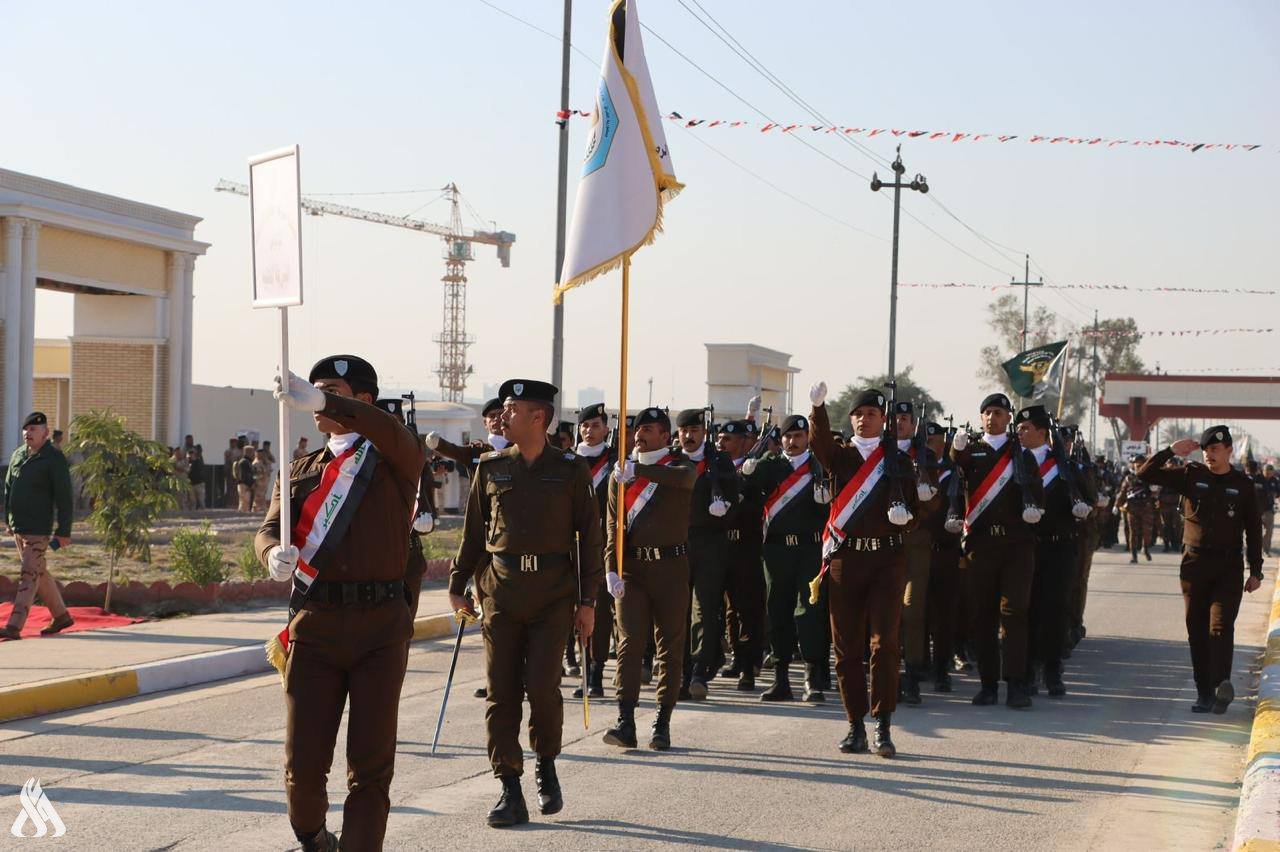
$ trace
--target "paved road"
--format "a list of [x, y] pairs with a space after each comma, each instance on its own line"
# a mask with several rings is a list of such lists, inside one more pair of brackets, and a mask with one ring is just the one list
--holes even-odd
[[[1086, 638], [1068, 665], [1069, 696], [1059, 702], [1040, 697], [1031, 711], [970, 707], [973, 680], [960, 677], [952, 697], [927, 694], [923, 707], [901, 709], [895, 718], [898, 759], [841, 755], [834, 747], [846, 728], [838, 704], [766, 706], [717, 680], [708, 703], [678, 708], [672, 729], [676, 747], [667, 754], [616, 751], [599, 741], [612, 716], [608, 705], [593, 707], [591, 732], [582, 731], [580, 704], [566, 702], [566, 745], [559, 766], [568, 806], [561, 814], [514, 831], [484, 828], [483, 815], [497, 798], [484, 756], [483, 703], [470, 697], [482, 674], [478, 639], [467, 640], [440, 754], [428, 753], [451, 642], [430, 642], [414, 648], [404, 691], [388, 848], [474, 848], [636, 849], [649, 847], [883, 849], [1024, 847], [1210, 849], [1224, 845], [1232, 830], [1240, 767], [1253, 707], [1238, 701], [1223, 717], [1190, 715], [1192, 689], [1173, 557], [1131, 567], [1115, 552], [1095, 563]], [[0, 809], [18, 810], [17, 787], [31, 775], [39, 778], [68, 828], [62, 849], [285, 849], [292, 845], [281, 796], [283, 703], [277, 678], [267, 675], [6, 725], [0, 732]], [[1236, 682], [1241, 692], [1254, 689], [1248, 669], [1256, 658], [1271, 590], [1269, 583], [1248, 599], [1239, 619]], [[329, 788], [335, 807], [330, 826], [339, 825], [344, 776], [340, 760]], [[638, 720], [646, 731], [653, 712], [647, 695]], [[2, 833], [0, 848], [35, 848]], [[526, 775], [526, 795], [533, 799], [532, 771]]]

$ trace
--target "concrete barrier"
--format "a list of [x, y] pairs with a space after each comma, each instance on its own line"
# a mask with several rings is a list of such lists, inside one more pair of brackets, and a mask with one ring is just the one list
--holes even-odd
[[1264, 850], [1280, 850], [1280, 578], [1278, 576], [1272, 603], [1256, 708], [1246, 760], [1235, 833], [1232, 849], [1238, 852], [1260, 852]]

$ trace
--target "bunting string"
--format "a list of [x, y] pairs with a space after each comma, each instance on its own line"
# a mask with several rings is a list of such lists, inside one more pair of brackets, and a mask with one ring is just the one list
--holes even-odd
[[[1274, 296], [1278, 291], [1271, 289], [1178, 287], [1157, 285], [1153, 286], [1145, 286], [1114, 284], [1041, 284], [1036, 286], [1045, 289], [1132, 292], [1169, 293], [1183, 293], [1203, 295], [1251, 295]], [[1005, 283], [992, 285], [960, 282], [949, 282], [945, 283], [900, 283], [898, 287], [916, 289], [975, 289], [993, 292], [1006, 287], [1021, 286], [1015, 283]]]
[[1095, 331], [1085, 327], [1074, 332], [1074, 336], [1085, 338], [1101, 338], [1122, 336], [1143, 337], [1181, 337], [1192, 336], [1196, 337], [1232, 334], [1270, 334], [1275, 331], [1271, 328], [1232, 328], [1210, 329], [1148, 330], [1140, 329], [1135, 332], [1124, 330], [1101, 330]]

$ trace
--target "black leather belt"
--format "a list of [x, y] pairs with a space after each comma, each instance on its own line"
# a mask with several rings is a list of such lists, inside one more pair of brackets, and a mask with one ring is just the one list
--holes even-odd
[[774, 544], [780, 544], [787, 547], [796, 547], [804, 544], [821, 543], [821, 533], [816, 531], [810, 534], [775, 534], [770, 536], [769, 541]]
[[1009, 530], [1004, 525], [994, 524], [985, 529], [985, 534], [990, 537], [1004, 537], [1009, 535]]
[[1238, 549], [1184, 545], [1184, 552], [1196, 555], [1205, 555], [1225, 557], [1239, 558], [1243, 557], [1243, 551]]
[[561, 567], [567, 564], [569, 560], [567, 555], [558, 553], [548, 554], [529, 554], [493, 553], [493, 559], [497, 564], [510, 571], [518, 571], [522, 573], [535, 573], [545, 568]]
[[687, 555], [688, 551], [688, 545], [683, 543], [677, 545], [664, 547], [650, 546], [636, 546], [628, 547], [626, 552], [627, 558], [644, 562], [652, 562]]
[[842, 547], [858, 552], [875, 551], [886, 549], [893, 549], [902, 546], [903, 537], [900, 533], [888, 536], [880, 537], [863, 537], [859, 538], [851, 537], [846, 539]]
[[1077, 535], [1073, 533], [1063, 534], [1041, 535], [1036, 537], [1037, 544], [1051, 544], [1063, 542], [1073, 541], [1077, 539]]
[[379, 604], [394, 600], [405, 601], [403, 580], [390, 581], [345, 582], [319, 581], [313, 582], [307, 601], [347, 606], [366, 604]]

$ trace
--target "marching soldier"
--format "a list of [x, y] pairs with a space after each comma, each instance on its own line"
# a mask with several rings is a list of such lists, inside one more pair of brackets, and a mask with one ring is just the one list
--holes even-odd
[[[607, 410], [602, 402], [582, 408], [578, 414], [578, 430], [580, 439], [576, 451], [589, 467], [602, 525], [607, 518], [607, 499], [611, 481], [609, 474], [616, 460], [616, 451], [605, 442], [609, 431]], [[614, 622], [613, 596], [606, 594], [596, 594], [594, 627], [588, 651], [588, 690], [589, 697], [604, 697], [603, 678], [605, 664], [608, 658]], [[580, 685], [573, 693], [575, 698], [582, 698]], [[601, 547], [603, 553], [604, 532], [602, 528]]]
[[[657, 714], [648, 747], [660, 751], [670, 748], [670, 719], [681, 686], [685, 636], [689, 626], [690, 592], [688, 550], [690, 507], [697, 473], [693, 465], [670, 451], [671, 424], [667, 413], [657, 408], [646, 408], [634, 420], [634, 456], [627, 456], [625, 439], [613, 475], [626, 486], [623, 506], [618, 505], [616, 484], [609, 491], [606, 549], [607, 587], [614, 599], [620, 634], [618, 654], [618, 721], [604, 736], [605, 743], [626, 748], [637, 747], [634, 712], [638, 702], [641, 677], [641, 660], [650, 638], [656, 636], [656, 656], [662, 672], [656, 691]], [[617, 541], [617, 519], [620, 512], [625, 521], [624, 541]], [[618, 547], [622, 548], [622, 574], [618, 573]]]
[[319, 360], [305, 381], [290, 373], [285, 384], [278, 376], [275, 397], [296, 410], [313, 412], [317, 428], [328, 436], [325, 447], [293, 462], [288, 483], [292, 496], [289, 536], [282, 535], [278, 487], [254, 543], [259, 557], [276, 580], [293, 579], [289, 624], [278, 638], [285, 655], [282, 666], [286, 703], [285, 776], [289, 820], [304, 850], [335, 850], [338, 842], [324, 824], [329, 805], [326, 784], [344, 704], [349, 703], [347, 797], [344, 807], [342, 849], [381, 850], [390, 805], [389, 790], [394, 768], [398, 708], [412, 630], [404, 585], [412, 511], [424, 453], [412, 434], [393, 417], [372, 405], [377, 395], [377, 374], [368, 362], [347, 354]]
[[[899, 629], [906, 569], [902, 533], [910, 522], [916, 501], [915, 478], [908, 459], [886, 435], [886, 399], [879, 389], [867, 389], [853, 397], [850, 416], [854, 430], [849, 447], [841, 447], [833, 441], [825, 401], [827, 390], [824, 382], [811, 387], [810, 446], [814, 456], [833, 475], [835, 495], [823, 535], [822, 555], [829, 574], [828, 604], [835, 651], [837, 680], [850, 728], [838, 748], [845, 753], [859, 753], [869, 751], [863, 718], [869, 710], [877, 721], [873, 747], [882, 758], [897, 754], [891, 738], [891, 713], [896, 709], [900, 658]], [[864, 652], [870, 634], [870, 706], [868, 702]]]
[[762, 560], [762, 519], [764, 495], [745, 474], [747, 455], [760, 435], [753, 419], [729, 421], [719, 432], [718, 445], [739, 472], [739, 502], [731, 509], [726, 536], [728, 543], [727, 597], [726, 622], [729, 626], [733, 657], [731, 664], [721, 672], [723, 677], [737, 677], [736, 689], [746, 692], [755, 690], [755, 676], [762, 663], [766, 633], [765, 624], [766, 584]]
[[952, 443], [952, 459], [964, 476], [967, 490], [964, 547], [968, 558], [973, 607], [973, 627], [981, 686], [971, 703], [981, 706], [996, 704], [1001, 676], [1007, 683], [1006, 705], [1017, 710], [1032, 705], [1027, 682], [1028, 610], [1035, 567], [1034, 525], [1041, 518], [1042, 489], [1031, 454], [1010, 440], [1008, 428], [1012, 415], [1012, 404], [1003, 392], [987, 396], [979, 406], [984, 435], [971, 445], [967, 431], [958, 432]]
[[1075, 445], [1080, 439], [1079, 429], [1073, 426], [1064, 427], [1064, 439], [1067, 443], [1068, 452], [1073, 459], [1079, 457], [1079, 461], [1073, 461], [1082, 480], [1088, 482], [1088, 489], [1093, 495], [1093, 507], [1088, 518], [1083, 522], [1077, 561], [1076, 577], [1073, 582], [1068, 611], [1068, 649], [1073, 649], [1084, 638], [1086, 631], [1083, 619], [1087, 598], [1088, 585], [1094, 554], [1100, 545], [1103, 526], [1110, 518], [1108, 510], [1109, 498], [1104, 480], [1098, 467], [1084, 450], [1077, 451]]
[[927, 625], [929, 586], [933, 549], [933, 536], [926, 522], [929, 515], [935, 513], [940, 503], [938, 492], [934, 486], [936, 459], [926, 447], [926, 459], [918, 459], [912, 439], [917, 429], [916, 413], [912, 401], [896, 401], [894, 413], [894, 425], [898, 448], [909, 456], [924, 477], [919, 477], [918, 496], [920, 503], [917, 524], [904, 533], [904, 548], [906, 556], [906, 577], [902, 614], [902, 635], [905, 675], [901, 678], [902, 700], [906, 705], [919, 705], [922, 701], [918, 682], [925, 677], [929, 656]]
[[[472, 578], [481, 600], [487, 679], [486, 728], [490, 763], [504, 790], [488, 817], [490, 827], [507, 827], [529, 820], [520, 782], [524, 762], [519, 737], [523, 698], [527, 691], [530, 706], [529, 743], [537, 758], [535, 775], [540, 813], [555, 814], [564, 806], [554, 761], [561, 751], [563, 718], [560, 659], [571, 624], [586, 641], [593, 630], [596, 594], [601, 572], [598, 509], [587, 466], [574, 453], [556, 449], [548, 440], [547, 429], [554, 415], [555, 386], [541, 381], [507, 380], [501, 387], [503, 433], [513, 443], [505, 449], [485, 453], [478, 463], [465, 514], [464, 532], [449, 580], [450, 603], [457, 610], [473, 611], [464, 593]], [[581, 542], [575, 563], [575, 533]]]
[[[1167, 553], [1181, 550], [1182, 521], [1178, 511], [1181, 498], [1177, 493], [1164, 488], [1157, 488], [1156, 493], [1156, 504], [1163, 542], [1163, 552]], [[1176, 466], [1180, 464], [1179, 459], [1170, 459], [1169, 466]]]
[[805, 666], [804, 700], [813, 704], [825, 701], [823, 678], [830, 650], [830, 623], [825, 593], [815, 602], [810, 602], [810, 584], [818, 574], [822, 563], [822, 532], [831, 498], [823, 468], [809, 448], [809, 421], [801, 415], [791, 415], [781, 423], [782, 454], [747, 460], [741, 469], [749, 485], [765, 496], [762, 521], [770, 643], [774, 653], [775, 678], [772, 687], [761, 695], [761, 701], [794, 700], [789, 678], [789, 668], [798, 638], [801, 656]]
[[[419, 481], [410, 534], [409, 554], [405, 578], [406, 596], [412, 617], [416, 618], [418, 609], [421, 585], [427, 569], [427, 564], [423, 550], [422, 539], [434, 530], [436, 511], [434, 495], [434, 481], [430, 453], [423, 453], [426, 458]], [[402, 398], [378, 399], [375, 405], [395, 417], [407, 427], [411, 426], [405, 419]], [[416, 427], [409, 430], [417, 437]]]
[[1267, 487], [1264, 495], [1260, 501], [1260, 509], [1263, 527], [1262, 536], [1262, 547], [1265, 555], [1271, 555], [1271, 545], [1273, 533], [1275, 516], [1275, 502], [1280, 493], [1280, 477], [1276, 477], [1275, 466], [1269, 463], [1264, 466], [1263, 477]]
[[1115, 510], [1123, 513], [1126, 524], [1126, 542], [1131, 554], [1130, 564], [1137, 564], [1140, 547], [1146, 557], [1147, 561], [1151, 561], [1150, 545], [1154, 544], [1156, 516], [1156, 499], [1148, 482], [1138, 477], [1136, 472], [1146, 460], [1145, 455], [1138, 455], [1131, 461], [1131, 471], [1126, 474], [1117, 491]]
[[[1231, 675], [1234, 649], [1234, 626], [1243, 591], [1253, 592], [1259, 588], [1263, 577], [1259, 509], [1249, 476], [1230, 467], [1232, 438], [1227, 426], [1218, 425], [1205, 431], [1198, 443], [1193, 439], [1182, 439], [1154, 455], [1139, 468], [1138, 475], [1145, 482], [1173, 490], [1181, 495], [1185, 528], [1180, 580], [1186, 611], [1186, 624], [1198, 699], [1191, 708], [1193, 712], [1223, 714], [1234, 697]], [[1193, 453], [1197, 447], [1204, 452], [1206, 464], [1192, 462], [1178, 469], [1164, 466], [1168, 459]], [[1249, 577], [1244, 581], [1242, 568], [1247, 564]]]
[[738, 477], [732, 464], [710, 441], [704, 418], [705, 410], [699, 408], [682, 410], [677, 417], [677, 434], [683, 459], [693, 466], [697, 475], [691, 499], [688, 535], [690, 578], [692, 588], [690, 623], [682, 688], [693, 700], [705, 700], [708, 691], [707, 685], [715, 677], [720, 661], [727, 568], [728, 547], [726, 514], [738, 498]]
[[[954, 657], [957, 623], [965, 596], [962, 592], [960, 533], [946, 530], [947, 511], [934, 511], [924, 519], [933, 543], [930, 562], [928, 613], [928, 630], [932, 648], [932, 674], [935, 691], [945, 693], [952, 692], [951, 669]], [[926, 425], [928, 447], [934, 458], [941, 460], [942, 468], [938, 473], [939, 500], [949, 501], [952, 488], [962, 487], [951, 460], [945, 457], [946, 432], [939, 423], [931, 422]]]

